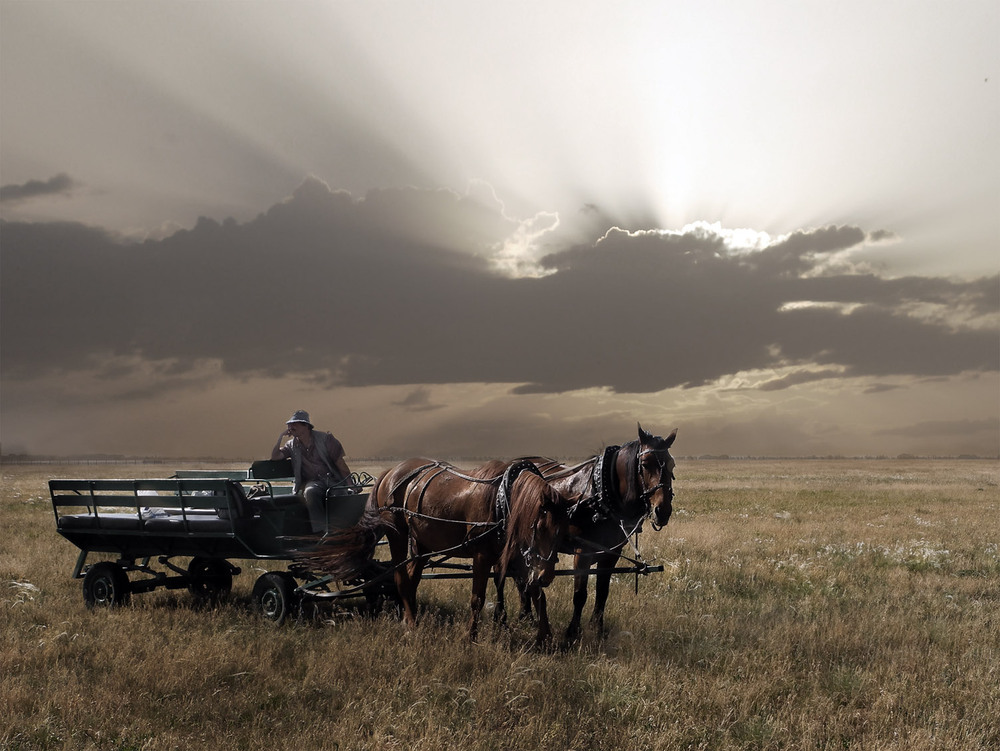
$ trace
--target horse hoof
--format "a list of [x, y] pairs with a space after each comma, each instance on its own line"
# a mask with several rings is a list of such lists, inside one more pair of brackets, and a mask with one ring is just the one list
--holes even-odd
[[533, 647], [536, 651], [549, 652], [553, 652], [553, 641], [551, 633], [546, 635], [536, 636]]

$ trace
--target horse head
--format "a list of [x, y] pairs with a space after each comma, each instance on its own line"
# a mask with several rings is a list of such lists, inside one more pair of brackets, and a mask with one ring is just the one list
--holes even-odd
[[672, 501], [674, 496], [672, 486], [674, 475], [675, 462], [669, 451], [676, 437], [676, 428], [666, 437], [654, 436], [638, 425], [638, 443], [636, 459], [636, 474], [639, 494], [651, 510], [653, 528], [657, 530], [666, 525], [672, 513]]
[[554, 579], [558, 553], [569, 530], [568, 503], [564, 497], [537, 474], [533, 472], [522, 472], [512, 488], [511, 514], [508, 524], [508, 539], [502, 559], [504, 573], [514, 557], [519, 555], [526, 586], [547, 586]]
[[543, 587], [548, 586], [555, 577], [555, 567], [558, 560], [558, 553], [569, 533], [568, 504], [561, 494], [543, 481], [539, 491], [542, 497], [538, 515], [534, 525], [534, 538], [532, 547], [533, 561], [525, 557], [530, 569], [529, 584], [537, 583]]

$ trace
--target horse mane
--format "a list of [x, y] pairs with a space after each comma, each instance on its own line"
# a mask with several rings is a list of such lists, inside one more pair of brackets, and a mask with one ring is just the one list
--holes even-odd
[[468, 472], [468, 476], [483, 480], [487, 480], [492, 481], [497, 480], [503, 475], [508, 463], [498, 460], [491, 460], [478, 467]]
[[514, 482], [511, 492], [511, 507], [507, 520], [506, 539], [500, 562], [501, 577], [506, 577], [509, 565], [532, 543], [535, 522], [548, 504], [554, 510], [559, 506], [551, 501], [555, 492], [547, 482], [532, 472], [522, 472]]
[[640, 441], [632, 441], [622, 446], [620, 450], [620, 454], [624, 455], [627, 475], [626, 480], [626, 495], [621, 499], [623, 503], [633, 503], [641, 496], [641, 489], [639, 485], [638, 459], [640, 446]]

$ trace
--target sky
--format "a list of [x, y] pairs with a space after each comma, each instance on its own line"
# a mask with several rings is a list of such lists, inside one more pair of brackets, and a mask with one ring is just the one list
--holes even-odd
[[334, 432], [351, 458], [587, 456], [635, 438], [637, 422], [657, 435], [678, 428], [677, 456], [1000, 455], [1000, 5], [991, 1], [779, 2], [371, 0], [73, 2], [0, 0], [0, 443], [5, 453], [265, 458], [294, 409], [307, 409], [317, 428]]

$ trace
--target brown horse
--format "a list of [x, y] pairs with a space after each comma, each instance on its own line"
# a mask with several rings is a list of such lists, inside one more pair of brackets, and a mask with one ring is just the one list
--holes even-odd
[[[540, 588], [552, 580], [558, 548], [566, 534], [568, 504], [528, 461], [509, 463], [493, 461], [469, 472], [444, 462], [414, 457], [395, 466], [378, 478], [371, 491], [365, 514], [357, 526], [333, 537], [310, 556], [315, 566], [346, 580], [363, 570], [374, 554], [376, 541], [387, 537], [392, 569], [407, 625], [415, 625], [417, 614], [416, 593], [424, 567], [432, 556], [472, 558], [472, 591], [469, 628], [470, 638], [475, 638], [491, 572], [502, 559], [517, 579], [526, 582], [533, 599], [541, 599]], [[538, 640], [548, 637], [548, 621], [539, 617]]]
[[[559, 551], [574, 554], [574, 570], [579, 571], [574, 577], [574, 612], [564, 638], [571, 643], [579, 637], [582, 613], [586, 601], [590, 566], [597, 564], [595, 603], [591, 622], [599, 631], [603, 631], [603, 620], [612, 571], [633, 535], [640, 532], [645, 518], [649, 516], [655, 530], [667, 524], [672, 511], [675, 461], [668, 452], [676, 437], [676, 429], [665, 438], [650, 434], [638, 425], [638, 439], [621, 446], [609, 446], [599, 455], [570, 468], [554, 460], [535, 457], [530, 459], [541, 471], [546, 480], [572, 505], [568, 511], [570, 524], [568, 546]], [[531, 608], [522, 592], [522, 613]]]

